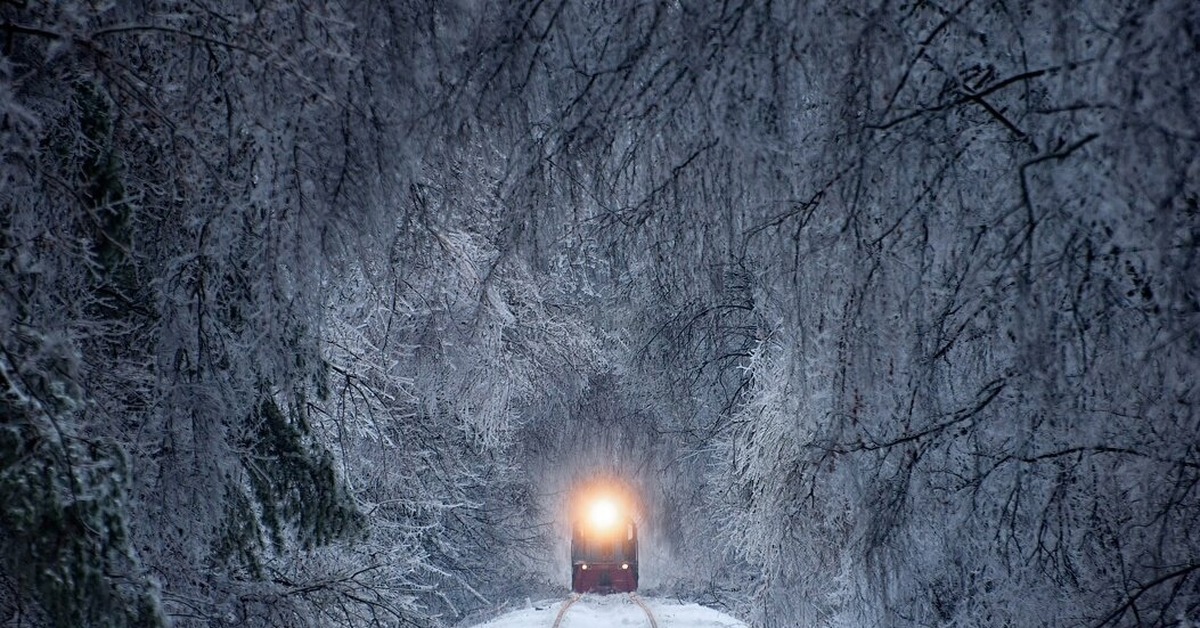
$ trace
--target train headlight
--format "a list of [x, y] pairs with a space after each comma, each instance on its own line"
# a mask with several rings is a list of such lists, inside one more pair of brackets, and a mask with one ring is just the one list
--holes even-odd
[[586, 564], [582, 564], [581, 566], [581, 570], [586, 570], [588, 569], [588, 565]]
[[628, 563], [622, 563], [621, 568], [621, 569], [626, 570], [630, 567], [629, 566]]
[[600, 499], [592, 503], [589, 513], [589, 520], [593, 528], [597, 530], [607, 530], [613, 528], [618, 521], [619, 516], [617, 506], [611, 501], [607, 499]]

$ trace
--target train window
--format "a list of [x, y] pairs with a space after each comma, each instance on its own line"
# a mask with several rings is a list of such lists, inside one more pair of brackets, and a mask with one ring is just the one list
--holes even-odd
[[600, 542], [599, 553], [600, 557], [603, 559], [611, 560], [615, 552], [614, 542], [610, 539], [605, 539]]

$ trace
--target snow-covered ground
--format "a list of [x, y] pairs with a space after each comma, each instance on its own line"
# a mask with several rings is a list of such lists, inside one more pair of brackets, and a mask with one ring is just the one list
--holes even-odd
[[[568, 610], [560, 628], [610, 628], [625, 627], [638, 628], [649, 625], [645, 613], [625, 595], [585, 595]], [[685, 604], [664, 599], [642, 598], [647, 606], [653, 611], [659, 628], [746, 628], [745, 623], [720, 612], [694, 604]], [[474, 628], [550, 628], [566, 600], [533, 604], [528, 608], [505, 614]]]

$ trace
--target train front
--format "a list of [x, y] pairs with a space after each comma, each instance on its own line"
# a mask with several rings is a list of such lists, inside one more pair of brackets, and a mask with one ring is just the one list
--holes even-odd
[[572, 562], [572, 590], [579, 593], [614, 593], [635, 591], [638, 583], [637, 541], [637, 527], [625, 504], [618, 498], [606, 495], [598, 495], [588, 499], [578, 513], [573, 513], [571, 554]]

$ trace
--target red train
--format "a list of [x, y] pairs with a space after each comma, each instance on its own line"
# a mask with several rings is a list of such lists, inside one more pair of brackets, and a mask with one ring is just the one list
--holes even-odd
[[579, 593], [615, 593], [636, 591], [638, 584], [638, 537], [636, 524], [621, 502], [611, 497], [602, 496], [592, 498], [584, 507], [583, 513], [577, 512], [572, 525], [571, 559], [572, 563], [572, 590]]

